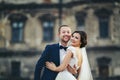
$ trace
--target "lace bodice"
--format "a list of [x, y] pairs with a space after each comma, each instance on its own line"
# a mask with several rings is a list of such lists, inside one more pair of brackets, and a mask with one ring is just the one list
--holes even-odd
[[70, 45], [67, 49], [71, 51], [73, 54], [73, 56], [69, 64], [73, 69], [74, 66], [74, 64], [77, 69], [81, 66], [78, 66], [78, 59], [76, 54], [77, 52], [75, 47], [71, 46]]

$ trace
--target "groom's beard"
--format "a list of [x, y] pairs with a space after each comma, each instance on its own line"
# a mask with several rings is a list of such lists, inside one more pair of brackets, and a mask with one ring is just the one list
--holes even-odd
[[62, 40], [63, 43], [68, 44], [68, 41]]

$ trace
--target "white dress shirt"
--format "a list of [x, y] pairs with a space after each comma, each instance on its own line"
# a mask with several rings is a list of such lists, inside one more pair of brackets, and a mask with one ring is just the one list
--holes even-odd
[[[59, 49], [60, 53], [60, 64], [61, 64], [66, 54], [66, 51], [63, 49]], [[59, 43], [59, 47], [61, 44], [62, 43]]]

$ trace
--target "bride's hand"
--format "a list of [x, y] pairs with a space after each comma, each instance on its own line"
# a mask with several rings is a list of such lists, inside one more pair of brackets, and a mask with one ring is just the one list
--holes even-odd
[[56, 70], [56, 65], [52, 62], [48, 62], [47, 60], [46, 65], [46, 67], [51, 70], [54, 71]]

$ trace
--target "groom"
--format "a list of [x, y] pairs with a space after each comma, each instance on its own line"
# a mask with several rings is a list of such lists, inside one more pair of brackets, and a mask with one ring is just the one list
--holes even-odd
[[[34, 76], [34, 80], [55, 80], [56, 76], [57, 76], [58, 72], [55, 72], [50, 70], [45, 67], [45, 63], [46, 61], [53, 62], [58, 66], [59, 66], [63, 59], [63, 55], [64, 57], [66, 52], [64, 47], [66, 47], [68, 43], [69, 39], [70, 41], [71, 33], [71, 28], [67, 25], [63, 25], [59, 27], [58, 31], [58, 35], [60, 40], [59, 43], [55, 44], [47, 45], [41, 56], [36, 65], [35, 70]], [[75, 74], [76, 73], [75, 69], [71, 69], [69, 65], [67, 69], [70, 71], [70, 72]]]

